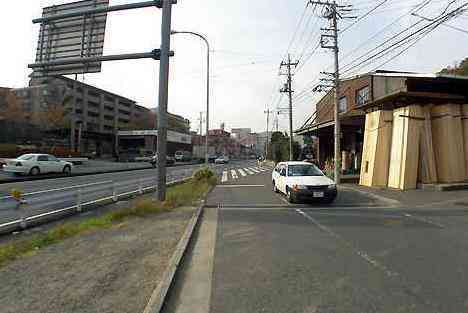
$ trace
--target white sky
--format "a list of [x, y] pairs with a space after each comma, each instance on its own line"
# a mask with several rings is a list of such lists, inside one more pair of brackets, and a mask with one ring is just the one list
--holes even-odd
[[[264, 111], [268, 105], [272, 109], [276, 108], [282, 78], [278, 77], [278, 68], [299, 21], [306, 2], [302, 0], [180, 0], [173, 10], [173, 29], [196, 31], [207, 35], [213, 50], [212, 59], [211, 128], [218, 127], [224, 121], [228, 130], [232, 127], [249, 127], [256, 131], [264, 131], [266, 122]], [[72, 2], [64, 0], [16, 0], [3, 2], [0, 14], [0, 28], [2, 32], [2, 48], [0, 52], [0, 87], [22, 87], [27, 85], [30, 71], [26, 65], [33, 62], [39, 26], [31, 24], [32, 19], [41, 16], [41, 7]], [[199, 39], [183, 35], [172, 36], [172, 49], [177, 55], [171, 59], [169, 94], [169, 111], [191, 119], [193, 130], [198, 127], [199, 112], [205, 110], [205, 46]], [[85, 82], [136, 100], [141, 106], [157, 107], [157, 92], [159, 69], [158, 62], [149, 60], [104, 63], [102, 73], [85, 75]], [[441, 26], [406, 52], [382, 68], [387, 69], [422, 72], [434, 72], [468, 56], [468, 34]], [[136, 52], [146, 52], [159, 47], [160, 37], [161, 12], [156, 9], [143, 9], [110, 14], [107, 26], [105, 54]], [[340, 36], [342, 57], [422, 0], [389, 0], [385, 5]], [[294, 87], [298, 93], [310, 84], [318, 74], [332, 64], [332, 54], [320, 48], [311, 58], [307, 57], [318, 41], [313, 35], [311, 43], [306, 49], [302, 61], [309, 59], [294, 79]], [[313, 16], [306, 28], [307, 14], [290, 49], [296, 59], [300, 55], [312, 30], [318, 35], [318, 28], [326, 26], [324, 19]], [[419, 19], [407, 16], [343, 61], [344, 65]], [[314, 109], [314, 104], [319, 95], [311, 93], [297, 101], [294, 107], [294, 125], [299, 127]], [[443, 10], [449, 1], [434, 0], [420, 13], [433, 18]], [[350, 0], [357, 10], [353, 15], [362, 15], [382, 0]], [[468, 14], [449, 23], [468, 30]], [[280, 129], [287, 129], [287, 115], [279, 118]], [[135, 2], [127, 0], [111, 0], [111, 5]], [[382, 59], [361, 71], [371, 70], [386, 59]], [[454, 9], [464, 1], [458, 0], [449, 8]], [[341, 29], [352, 22], [347, 20], [342, 22]], [[280, 107], [286, 106], [285, 96]]]

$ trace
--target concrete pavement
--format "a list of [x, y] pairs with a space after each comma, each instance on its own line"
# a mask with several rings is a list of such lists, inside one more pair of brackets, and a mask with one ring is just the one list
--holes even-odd
[[[269, 172], [242, 177], [217, 187], [207, 200], [211, 210], [216, 210], [218, 215], [215, 234], [216, 238], [211, 278], [211, 289], [203, 291], [210, 300], [210, 308], [207, 312], [296, 312], [300, 313], [347, 312], [446, 312], [468, 312], [468, 269], [465, 262], [468, 257], [468, 213], [462, 208], [457, 209], [433, 206], [429, 209], [398, 203], [387, 204], [386, 197], [373, 197], [365, 192], [347, 188], [332, 207], [312, 204], [290, 206], [283, 201], [282, 197], [270, 191]], [[193, 284], [189, 271], [200, 270], [189, 254], [174, 291], [176, 293], [187, 284]], [[180, 295], [170, 297], [165, 312], [182, 312], [181, 306], [182, 300]], [[196, 301], [184, 308], [197, 312], [201, 311]], [[192, 250], [193, 254], [201, 251]]]
[[[121, 194], [156, 185], [156, 181], [157, 169], [148, 169], [146, 170], [138, 170], [127, 172], [110, 173], [77, 177], [68, 177], [42, 180], [40, 181], [27, 181], [0, 185], [0, 226], [16, 220], [75, 206], [79, 200], [84, 203], [113, 196], [114, 189], [116, 194]], [[174, 167], [168, 168], [167, 181], [171, 182], [183, 179], [192, 176], [195, 171], [205, 165], [185, 165], [187, 166]], [[211, 165], [213, 169], [221, 173], [224, 168], [232, 168], [249, 166], [254, 163], [250, 161], [243, 161], [241, 162], [233, 162], [226, 165]], [[27, 202], [20, 210], [16, 210], [17, 203], [9, 194], [13, 188], [24, 192], [23, 199]]]

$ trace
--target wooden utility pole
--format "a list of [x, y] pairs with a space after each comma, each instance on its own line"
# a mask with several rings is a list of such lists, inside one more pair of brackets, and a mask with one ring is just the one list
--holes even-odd
[[266, 134], [266, 138], [265, 155], [265, 161], [268, 157], [269, 147], [269, 121], [270, 113], [273, 113], [273, 111], [268, 109], [263, 112], [266, 114], [267, 114]]
[[324, 81], [333, 82], [333, 86], [320, 86], [323, 87], [334, 87], [334, 176], [336, 185], [340, 183], [341, 167], [341, 149], [340, 145], [341, 137], [341, 130], [339, 116], [340, 85], [339, 68], [339, 60], [338, 29], [337, 22], [338, 18], [355, 18], [353, 17], [343, 17], [343, 13], [351, 11], [349, 10], [350, 5], [338, 5], [335, 1], [331, 2], [315, 1], [309, 1], [309, 4], [321, 5], [326, 7], [326, 11], [323, 18], [330, 20], [330, 28], [323, 28], [322, 31], [326, 32], [321, 37], [320, 47], [333, 50], [334, 54], [334, 73], [322, 73], [332, 77], [332, 79], [321, 79]]
[[280, 73], [280, 75], [287, 75], [287, 81], [284, 86], [280, 91], [282, 93], [288, 93], [289, 101], [289, 128], [290, 132], [289, 145], [289, 161], [293, 161], [293, 115], [292, 105], [293, 107], [292, 99], [292, 95], [294, 91], [292, 89], [292, 67], [296, 68], [299, 63], [298, 61], [292, 63], [290, 54], [288, 54], [288, 59], [286, 62], [284, 61], [281, 62], [280, 68], [287, 67], [287, 73], [283, 74]]

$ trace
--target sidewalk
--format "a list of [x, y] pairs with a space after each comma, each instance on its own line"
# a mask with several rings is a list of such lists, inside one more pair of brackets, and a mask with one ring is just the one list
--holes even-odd
[[403, 191], [387, 189], [374, 188], [351, 184], [343, 184], [342, 187], [346, 189], [350, 189], [379, 198], [383, 200], [393, 202], [395, 205], [407, 207], [422, 208], [443, 208], [447, 207], [454, 208], [468, 208], [468, 190], [448, 191], [443, 192], [431, 190], [425, 190], [419, 189], [415, 190]]

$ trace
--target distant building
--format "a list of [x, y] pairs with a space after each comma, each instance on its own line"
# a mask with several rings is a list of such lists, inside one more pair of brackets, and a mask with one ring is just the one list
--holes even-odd
[[[61, 131], [63, 141], [71, 151], [78, 151], [83, 154], [109, 155], [116, 154], [118, 149], [116, 139], [117, 131], [146, 130], [157, 129], [157, 116], [149, 109], [139, 105], [133, 100], [93, 86], [62, 76], [45, 78], [33, 78], [30, 82], [29, 87], [13, 89], [12, 92], [16, 95], [24, 110], [28, 119], [32, 122], [37, 122], [35, 116], [49, 112], [54, 108], [62, 108], [64, 124], [60, 126], [65, 131]], [[190, 121], [177, 115], [169, 114], [168, 119], [169, 129], [188, 134], [190, 129]]]
[[271, 139], [272, 132], [268, 132], [268, 138], [267, 136], [267, 132], [259, 132], [261, 133], [257, 133], [257, 143], [256, 150], [258, 155], [264, 155], [266, 150], [266, 145]]
[[[191, 126], [190, 120], [183, 117], [179, 115], [173, 114], [168, 112], [167, 116], [168, 118], [168, 129], [170, 130], [179, 132], [184, 133], [190, 133], [190, 124]], [[149, 109], [155, 114], [156, 120], [157, 118], [158, 112], [158, 108], [151, 108], [153, 109]]]
[[231, 132], [234, 138], [239, 139], [239, 140], [248, 136], [252, 133], [252, 132], [251, 128], [233, 128], [232, 127]]

